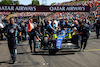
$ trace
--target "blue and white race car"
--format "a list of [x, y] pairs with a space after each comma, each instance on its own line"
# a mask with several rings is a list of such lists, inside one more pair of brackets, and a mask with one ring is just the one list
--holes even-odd
[[56, 33], [58, 34], [53, 34], [53, 37], [50, 37], [49, 34], [41, 38], [44, 38], [40, 40], [42, 41], [41, 42], [42, 48], [39, 49], [49, 50], [50, 55], [51, 53], [55, 54], [58, 50], [67, 49], [72, 49], [76, 48], [74, 49], [78, 48], [78, 41], [79, 43], [78, 35], [76, 35], [74, 31], [68, 28], [64, 29], [66, 30], [60, 30]]

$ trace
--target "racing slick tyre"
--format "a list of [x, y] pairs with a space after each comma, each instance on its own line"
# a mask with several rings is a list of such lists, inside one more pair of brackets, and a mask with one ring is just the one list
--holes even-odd
[[78, 42], [78, 36], [76, 35], [75, 34], [72, 38], [72, 42], [73, 44], [77, 44]]
[[72, 43], [76, 45], [76, 48], [79, 48], [80, 41], [78, 37], [78, 35], [74, 35], [72, 38]]
[[48, 44], [48, 40], [49, 41], [47, 36], [44, 36], [43, 42], [44, 48], [47, 48]]
[[48, 37], [46, 35], [44, 38], [44, 43], [47, 44], [48, 42]]
[[56, 49], [50, 49], [49, 51], [49, 55], [55, 55], [57, 51]]

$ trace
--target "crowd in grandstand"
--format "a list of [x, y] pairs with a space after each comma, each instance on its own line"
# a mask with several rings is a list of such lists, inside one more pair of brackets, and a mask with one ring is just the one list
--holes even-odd
[[3, 19], [11, 13], [9, 12], [0, 12], [0, 16], [2, 16], [2, 20]]
[[14, 17], [21, 17], [32, 16], [30, 17], [37, 16], [46, 16], [52, 13], [50, 12], [20, 12], [22, 13], [18, 13], [17, 15], [14, 15]]

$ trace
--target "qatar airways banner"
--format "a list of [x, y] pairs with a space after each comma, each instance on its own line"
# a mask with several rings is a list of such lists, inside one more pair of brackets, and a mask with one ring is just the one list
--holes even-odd
[[32, 6], [20, 5], [21, 6], [15, 5], [7, 5], [9, 6], [5, 5], [0, 5], [0, 12], [89, 12], [90, 11], [90, 7], [88, 6], [34, 6], [30, 5]]

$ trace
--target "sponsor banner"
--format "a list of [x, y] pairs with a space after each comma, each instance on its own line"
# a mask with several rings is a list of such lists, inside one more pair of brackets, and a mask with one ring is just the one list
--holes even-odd
[[29, 5], [31, 6], [23, 5], [19, 5], [21, 6], [15, 5], [0, 5], [0, 12], [89, 12], [90, 11], [90, 7], [88, 6], [35, 6]]

